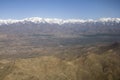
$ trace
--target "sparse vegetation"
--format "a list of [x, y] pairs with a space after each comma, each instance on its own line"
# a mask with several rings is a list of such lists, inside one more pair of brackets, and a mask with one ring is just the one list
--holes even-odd
[[[0, 76], [0, 80], [120, 80], [120, 43], [118, 42], [114, 42], [120, 40], [119, 35], [114, 36], [114, 34], [109, 34], [111, 35], [105, 34], [93, 34], [87, 35], [86, 33], [84, 34], [80, 34], [73, 30], [71, 29], [73, 29], [72, 24], [70, 30], [65, 27], [58, 28], [61, 26], [57, 26], [57, 28], [55, 28], [56, 26], [51, 27], [52, 25], [47, 28], [48, 26], [43, 27], [39, 26], [36, 25], [36, 28], [33, 28], [33, 26], [30, 26], [26, 24], [26, 25], [17, 27], [12, 25], [9, 27], [4, 25], [0, 27]], [[68, 30], [68, 32], [65, 31]], [[28, 27], [25, 26], [27, 25]]]
[[[47, 50], [51, 52], [52, 52], [52, 54], [39, 56], [38, 55], [33, 57], [23, 58], [22, 57], [18, 58], [15, 59], [11, 61], [6, 59], [3, 60], [2, 59], [0, 64], [1, 68], [0, 72], [1, 80], [119, 80], [120, 78], [120, 57], [116, 50], [116, 49], [120, 48], [118, 45], [116, 48], [113, 44], [114, 48], [113, 47], [108, 49], [108, 47], [111, 47], [112, 45], [109, 46], [105, 46], [102, 48], [100, 48], [104, 46], [81, 47], [81, 46], [68, 47], [45, 49]], [[98, 51], [102, 50], [105, 51], [101, 53]], [[106, 50], [103, 49], [105, 49], [106, 47]], [[62, 48], [62, 53], [61, 51]], [[51, 51], [54, 50], [53, 52]], [[14, 60], [14, 65], [13, 63]], [[46, 54], [48, 54], [47, 52]]]

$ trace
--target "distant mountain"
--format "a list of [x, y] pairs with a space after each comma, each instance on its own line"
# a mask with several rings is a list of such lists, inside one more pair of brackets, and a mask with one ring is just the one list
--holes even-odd
[[21, 20], [0, 20], [0, 80], [120, 80], [120, 18], [104, 18], [97, 20], [83, 20], [71, 19], [67, 20], [57, 19], [39, 18], [35, 17], [37, 18], [28, 18]]
[[24, 23], [22, 24], [29, 23], [33, 23], [37, 24], [41, 23], [56, 24], [62, 25], [63, 24], [78, 24], [93, 23], [93, 24], [100, 23], [104, 23], [102, 24], [110, 23], [108, 24], [112, 23], [110, 24], [120, 23], [120, 18], [103, 18], [96, 20], [90, 19], [86, 20], [80, 19], [68, 19], [66, 20], [54, 18], [53, 19], [47, 18], [31, 17], [33, 18], [27, 18], [20, 20], [9, 19], [5, 20], [0, 20], [0, 25], [5, 25], [6, 23], [6, 25], [10, 24], [19, 23]]
[[10, 19], [6, 20], [0, 20], [0, 26], [1, 30], [0, 31], [6, 32], [6, 29], [9, 33], [10, 31], [12, 32], [23, 33], [23, 32], [27, 33], [31, 34], [29, 33], [50, 34], [60, 36], [66, 37], [65, 36], [69, 37], [70, 36], [74, 37], [77, 36], [77, 37], [81, 35], [81, 34], [83, 35], [100, 34], [104, 35], [102, 34], [109, 35], [109, 33], [111, 37], [111, 33], [114, 37], [114, 34], [117, 35], [115, 34], [119, 35], [120, 33], [120, 18], [103, 18], [96, 20], [89, 19], [89, 20], [72, 19], [65, 20], [61, 19], [54, 19], [44, 18], [34, 17], [32, 18], [28, 18], [20, 20], [14, 20]]

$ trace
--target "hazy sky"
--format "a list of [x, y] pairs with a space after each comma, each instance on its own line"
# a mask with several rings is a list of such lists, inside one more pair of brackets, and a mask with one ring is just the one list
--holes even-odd
[[11, 18], [14, 19], [20, 19], [28, 17], [33, 17], [50, 18], [57, 18], [68, 19], [72, 18], [79, 19], [87, 19], [91, 18], [94, 19], [106, 17], [115, 17], [113, 18], [119, 17], [120, 19], [120, 0], [0, 0], [0, 19], [7, 19]]

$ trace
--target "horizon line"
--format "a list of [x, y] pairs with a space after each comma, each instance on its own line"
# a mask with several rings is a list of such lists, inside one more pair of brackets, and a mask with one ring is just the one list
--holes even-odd
[[53, 19], [66, 20], [94, 20], [107, 19], [120, 19], [120, 17], [107, 17], [95, 18], [86, 18], [88, 19], [80, 18], [69, 18], [65, 19], [63, 18], [59, 18], [53, 17], [55, 18], [47, 17], [38, 17], [34, 16], [36, 17], [27, 17], [19, 19], [15, 18], [0, 18], [0, 20], [22, 20], [26, 19], [35, 18], [48, 19]]

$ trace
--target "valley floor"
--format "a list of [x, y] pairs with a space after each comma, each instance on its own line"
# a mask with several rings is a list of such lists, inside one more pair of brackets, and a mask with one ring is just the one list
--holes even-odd
[[[116, 43], [108, 46], [93, 46], [83, 47], [79, 46], [69, 47], [60, 48], [60, 49], [57, 48], [53, 49], [52, 47], [53, 52], [46, 55], [29, 57], [25, 58], [20, 57], [6, 58], [0, 60], [0, 80], [120, 80], [120, 53], [119, 55], [120, 49], [119, 51], [120, 47], [119, 44]], [[62, 48], [62, 52], [60, 52], [61, 50]], [[50, 50], [49, 48], [48, 50]]]

